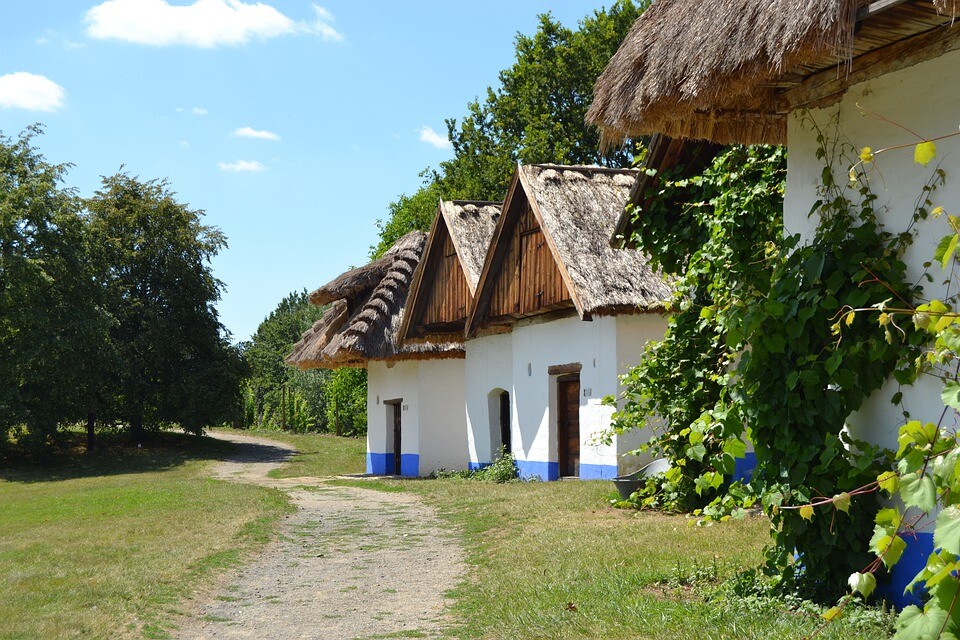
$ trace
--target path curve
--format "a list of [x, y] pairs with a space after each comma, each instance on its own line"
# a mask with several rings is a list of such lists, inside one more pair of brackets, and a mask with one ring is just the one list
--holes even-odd
[[463, 554], [455, 535], [433, 510], [413, 495], [326, 485], [321, 478], [271, 479], [266, 473], [287, 461], [297, 451], [293, 446], [267, 439], [212, 432], [211, 436], [242, 445], [237, 455], [218, 464], [211, 473], [216, 478], [278, 488], [287, 492], [298, 511], [282, 520], [279, 536], [260, 556], [224, 582], [221, 588], [197, 608], [194, 617], [181, 626], [175, 637], [185, 640], [218, 640], [254, 638], [261, 640], [343, 640], [379, 638], [444, 638], [447, 625], [445, 593], [455, 587], [465, 572]]

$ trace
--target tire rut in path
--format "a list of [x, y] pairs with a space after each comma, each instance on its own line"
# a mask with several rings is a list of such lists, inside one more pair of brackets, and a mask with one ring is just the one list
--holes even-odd
[[200, 606], [195, 618], [182, 626], [176, 637], [186, 640], [212, 640], [250, 638], [269, 640], [316, 639], [344, 640], [381, 637], [444, 638], [447, 624], [445, 592], [455, 587], [464, 572], [462, 551], [449, 527], [439, 519], [435, 511], [410, 494], [377, 492], [349, 487], [329, 486], [315, 479], [270, 479], [265, 474], [285, 461], [293, 452], [292, 447], [268, 440], [221, 434], [212, 435], [247, 445], [238, 457], [219, 464], [214, 471], [215, 477], [279, 488], [287, 492], [298, 511], [282, 521], [279, 539], [227, 581], [211, 599]]

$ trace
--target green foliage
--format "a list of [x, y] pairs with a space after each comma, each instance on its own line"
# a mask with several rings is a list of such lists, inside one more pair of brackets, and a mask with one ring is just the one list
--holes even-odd
[[143, 181], [122, 173], [104, 179], [102, 187], [87, 203], [93, 257], [108, 309], [115, 322], [109, 334], [120, 362], [110, 386], [112, 396], [108, 415], [130, 425], [134, 440], [142, 439], [143, 430], [174, 422], [195, 433], [238, 416], [243, 368], [237, 349], [231, 346], [214, 306], [220, 296], [222, 285], [213, 275], [209, 262], [227, 244], [219, 229], [201, 224], [202, 213], [177, 202], [166, 181]]
[[113, 320], [105, 310], [90, 256], [91, 239], [80, 213], [81, 204], [74, 192], [61, 186], [67, 165], [50, 165], [33, 146], [33, 139], [43, 131], [35, 125], [15, 140], [0, 136], [0, 441], [5, 441], [9, 429], [25, 427], [36, 452], [40, 450], [61, 423], [84, 418], [95, 402], [102, 371], [110, 367], [112, 352], [107, 333]]
[[785, 156], [779, 147], [734, 147], [721, 153], [703, 175], [679, 181], [664, 175], [648, 208], [633, 215], [643, 217], [635, 239], [660, 267], [678, 279], [668, 332], [663, 341], [649, 343], [639, 364], [621, 380], [625, 389], [622, 406], [613, 419], [613, 428], [623, 432], [654, 418], [656, 434], [646, 448], [674, 462], [672, 470], [649, 481], [637, 497], [640, 506], [687, 510], [707, 504], [733, 469], [734, 458], [744, 456], [743, 444], [728, 438], [740, 432], [736, 414], [724, 409], [721, 403], [728, 402], [729, 378], [742, 338], [728, 336], [727, 327], [718, 320], [718, 310], [729, 308], [738, 300], [755, 295], [754, 288], [765, 286], [768, 261], [780, 242]]
[[487, 87], [485, 99], [472, 101], [467, 106], [468, 114], [461, 120], [447, 119], [448, 136], [453, 146], [454, 158], [439, 164], [439, 169], [422, 171], [423, 184], [414, 194], [401, 196], [389, 206], [387, 220], [377, 221], [381, 239], [371, 250], [371, 257], [377, 258], [400, 237], [411, 230], [429, 230], [439, 198], [502, 201], [517, 163], [597, 164], [615, 167], [630, 166], [633, 159], [632, 145], [600, 152], [599, 130], [585, 124], [584, 119], [592, 99], [593, 85], [636, 19], [649, 4], [648, 0], [618, 0], [610, 8], [597, 11], [580, 22], [577, 29], [565, 28], [549, 14], [541, 15], [536, 32], [531, 36], [518, 33], [515, 43], [515, 62], [499, 74], [499, 87]]
[[426, 177], [426, 171], [420, 174], [425, 180], [422, 186], [412, 196], [400, 195], [397, 201], [389, 203], [387, 220], [378, 220], [376, 224], [378, 229], [380, 239], [378, 244], [371, 248], [371, 259], [379, 258], [398, 240], [407, 233], [414, 230], [428, 231], [434, 218], [441, 196], [441, 191], [434, 179]]
[[322, 430], [326, 429], [326, 402], [323, 389], [330, 372], [324, 370], [301, 371], [284, 364], [284, 358], [292, 351], [293, 346], [323, 313], [324, 309], [310, 305], [306, 290], [287, 295], [258, 327], [251, 341], [244, 347], [244, 357], [249, 367], [250, 375], [246, 387], [244, 424], [249, 427], [289, 429], [296, 432]]
[[352, 436], [365, 435], [367, 428], [366, 402], [367, 398], [367, 370], [357, 368], [341, 368], [333, 371], [326, 379], [324, 386], [324, 393], [326, 400], [326, 417], [329, 426], [337, 436]]
[[[727, 177], [724, 189], [705, 190], [718, 182], [718, 175], [664, 183], [637, 239], [666, 269], [684, 269], [677, 312], [666, 340], [649, 348], [640, 366], [625, 379], [628, 392], [624, 409], [617, 415], [617, 427], [623, 429], [659, 414], [665, 427], [650, 445], [673, 462], [660, 491], [675, 491], [680, 507], [714, 498], [697, 513], [709, 518], [727, 518], [760, 499], [773, 524], [774, 545], [768, 552], [768, 569], [783, 574], [780, 585], [818, 599], [831, 599], [846, 589], [845, 577], [870, 562], [869, 541], [878, 503], [872, 496], [850, 499], [889, 463], [880, 449], [848, 438], [844, 430], [845, 419], [892, 375], [905, 385], [917, 376], [904, 362], [911, 362], [924, 338], [910, 326], [895, 329], [870, 322], [858, 310], [883, 310], [892, 303], [909, 306], [918, 289], [908, 281], [901, 255], [913, 237], [907, 232], [895, 235], [883, 229], [876, 217], [875, 198], [866, 181], [837, 184], [833, 168], [847, 162], [849, 151], [820, 134], [818, 158], [824, 162], [820, 198], [811, 209], [818, 228], [809, 244], [778, 237], [783, 165], [758, 174], [756, 161], [713, 164]], [[754, 443], [758, 465], [750, 485], [725, 484], [746, 436]], [[700, 205], [671, 208], [669, 199], [679, 194]], [[831, 507], [832, 518], [813, 517], [813, 502]], [[921, 197], [914, 220], [924, 217], [929, 200]], [[920, 480], [916, 490], [928, 501], [930, 489]], [[928, 197], [940, 178], [935, 176], [923, 193]]]
[[433, 474], [438, 478], [457, 478], [502, 484], [519, 480], [519, 470], [516, 464], [515, 458], [511, 452], [507, 451], [505, 446], [501, 445], [493, 463], [480, 469], [457, 471], [447, 471], [439, 470]]

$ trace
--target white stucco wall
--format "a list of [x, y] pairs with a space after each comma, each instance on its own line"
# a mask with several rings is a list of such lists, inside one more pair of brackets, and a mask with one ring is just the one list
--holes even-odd
[[562, 318], [536, 318], [517, 324], [511, 333], [470, 339], [466, 344], [466, 369], [468, 444], [471, 462], [490, 463], [493, 453], [491, 440], [499, 440], [499, 434], [491, 431], [498, 423], [496, 404], [490, 401], [491, 393], [502, 389], [511, 393], [512, 448], [522, 472], [548, 477], [551, 462], [555, 467], [558, 458], [556, 429], [557, 377], [547, 374], [550, 366], [577, 363], [581, 364], [579, 410], [581, 476], [591, 467], [590, 473], [606, 473], [618, 466], [617, 452], [633, 449], [644, 435], [628, 436], [629, 442], [596, 445], [596, 436], [608, 428], [613, 409], [602, 404], [603, 397], [619, 392], [619, 376], [636, 362], [647, 339], [661, 339], [667, 325], [663, 316], [635, 316], [601, 317], [585, 322], [574, 316]]
[[441, 360], [424, 360], [419, 363], [419, 397], [421, 401], [419, 415], [419, 435], [420, 475], [426, 475], [439, 469], [458, 470], [467, 468], [468, 456], [465, 399], [465, 359], [445, 359]]
[[378, 453], [389, 453], [393, 451], [392, 428], [390, 408], [386, 403], [396, 400], [401, 400], [401, 453], [419, 453], [419, 377], [420, 361], [405, 361], [394, 363], [390, 366], [383, 361], [370, 361], [367, 366], [368, 374], [367, 412], [368, 420], [367, 451]]
[[[838, 106], [810, 112], [828, 136], [836, 134], [832, 124], [838, 117], [841, 133], [858, 149], [868, 145], [874, 150], [901, 144], [912, 144], [906, 148], [878, 156], [871, 180], [881, 220], [889, 231], [897, 233], [907, 228], [916, 201], [936, 162], [941, 161], [948, 180], [933, 196], [934, 206], [942, 204], [948, 213], [960, 214], [960, 172], [956, 171], [960, 156], [960, 138], [937, 141], [937, 159], [925, 168], [913, 163], [913, 145], [918, 139], [901, 128], [861, 114], [861, 109], [875, 113], [929, 138], [955, 132], [960, 124], [960, 98], [955, 81], [960, 52], [953, 53], [851, 87]], [[788, 234], [799, 233], [807, 240], [817, 224], [806, 216], [816, 198], [816, 188], [822, 165], [816, 158], [816, 132], [805, 125], [801, 114], [795, 112], [788, 123], [788, 173], [784, 217], [784, 225]], [[889, 383], [870, 398], [863, 409], [849, 420], [851, 431], [856, 437], [895, 449], [897, 430], [902, 421], [902, 414], [888, 402], [897, 389], [896, 383]], [[948, 232], [945, 220], [928, 220], [917, 225], [918, 236], [906, 255], [909, 278], [919, 281], [924, 270], [923, 263], [931, 260], [939, 239]], [[904, 405], [914, 419], [937, 422], [943, 408], [939, 397], [940, 385], [936, 380], [923, 380], [904, 390]], [[940, 297], [943, 273], [936, 265], [931, 271], [935, 283], [926, 286], [925, 298]], [[846, 183], [847, 166], [837, 170], [839, 182]]]

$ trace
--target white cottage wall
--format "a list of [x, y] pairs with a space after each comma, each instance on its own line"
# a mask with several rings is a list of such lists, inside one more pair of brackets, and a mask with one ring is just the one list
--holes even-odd
[[[419, 476], [420, 423], [419, 378], [420, 363], [416, 361], [405, 361], [394, 363], [387, 363], [380, 361], [370, 361], [367, 366], [368, 376], [367, 410], [368, 422], [367, 449], [367, 473], [383, 475], [396, 473], [394, 461], [392, 410], [398, 406], [401, 412], [401, 462], [400, 475]], [[400, 400], [398, 404], [387, 404]]]
[[[491, 463], [496, 452], [494, 440], [499, 440], [499, 434], [494, 438], [491, 411], [491, 394], [506, 391], [510, 392], [513, 406], [512, 347], [512, 334], [497, 334], [479, 337], [465, 342], [465, 376], [468, 464], [470, 469], [477, 469]], [[516, 425], [515, 408], [511, 405], [511, 424]]]
[[443, 359], [419, 361], [419, 396], [421, 403], [419, 414], [419, 475], [427, 475], [439, 469], [460, 470], [467, 468], [468, 457], [465, 400], [465, 359]]
[[[876, 194], [880, 219], [889, 231], [897, 233], [907, 229], [916, 202], [936, 162], [941, 162], [947, 174], [946, 184], [935, 192], [933, 200], [951, 213], [957, 214], [960, 200], [960, 173], [955, 171], [960, 153], [960, 137], [937, 141], [937, 160], [925, 168], [913, 162], [913, 144], [919, 140], [904, 129], [860, 113], [864, 111], [877, 114], [929, 138], [955, 132], [960, 124], [960, 102], [954, 81], [960, 58], [960, 51], [952, 53], [851, 87], [838, 106], [809, 112], [828, 137], [839, 134], [859, 149], [867, 145], [875, 150], [903, 143], [911, 146], [877, 156], [870, 182]], [[817, 134], [802, 113], [793, 113], [788, 124], [788, 173], [784, 211], [784, 226], [788, 234], [800, 233], [804, 240], [812, 238], [817, 222], [807, 215], [814, 200], [823, 164], [816, 159]], [[869, 398], [863, 409], [849, 419], [850, 431], [858, 438], [895, 449], [898, 429], [903, 416], [889, 401], [898, 388], [895, 382], [890, 382]], [[938, 242], [948, 231], [947, 221], [928, 219], [917, 226], [918, 235], [905, 256], [909, 278], [919, 282], [924, 272], [923, 263], [931, 260]], [[904, 406], [915, 419], [937, 422], [943, 409], [940, 399], [940, 386], [936, 380], [922, 379], [904, 390]], [[942, 297], [942, 271], [935, 265], [931, 271], [935, 283], [925, 286], [925, 298]], [[835, 167], [838, 181], [846, 183], [848, 166]]]

